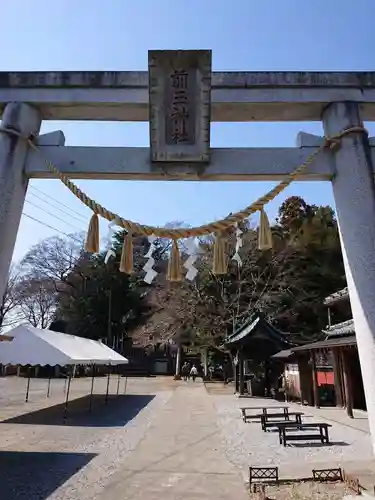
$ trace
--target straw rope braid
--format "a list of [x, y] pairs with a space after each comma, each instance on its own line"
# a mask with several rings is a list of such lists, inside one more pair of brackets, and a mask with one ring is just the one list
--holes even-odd
[[47, 159], [43, 156], [37, 145], [33, 142], [35, 138], [34, 136], [26, 137], [16, 130], [9, 128], [0, 128], [0, 132], [23, 138], [27, 141], [31, 148], [38, 152], [42, 157], [50, 171], [58, 177], [67, 188], [83, 203], [94, 212], [110, 222], [113, 221], [130, 233], [149, 236], [154, 235], [161, 238], [178, 239], [182, 238], [202, 236], [217, 232], [221, 233], [248, 217], [253, 213], [259, 210], [262, 210], [265, 205], [271, 201], [294, 181], [298, 178], [301, 173], [311, 165], [320, 152], [328, 147], [334, 149], [340, 146], [342, 138], [348, 134], [357, 133], [364, 133], [368, 135], [367, 130], [361, 126], [356, 126], [344, 130], [340, 133], [334, 136], [325, 138], [324, 143], [299, 166], [289, 174], [278, 184], [267, 193], [242, 210], [229, 215], [223, 219], [200, 226], [191, 228], [163, 228], [152, 226], [143, 225], [123, 218], [117, 214], [110, 211], [89, 197], [75, 185], [72, 181]]

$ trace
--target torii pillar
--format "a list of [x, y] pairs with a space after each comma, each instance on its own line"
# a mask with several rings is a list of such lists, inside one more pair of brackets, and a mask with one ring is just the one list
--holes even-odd
[[[337, 213], [343, 257], [357, 341], [371, 434], [375, 454], [375, 295], [375, 185], [368, 138], [362, 133], [346, 135], [342, 140], [340, 148], [334, 153], [335, 175], [332, 184]], [[339, 102], [328, 105], [323, 114], [323, 123], [326, 136], [332, 136], [350, 127], [363, 126], [360, 116], [358, 104], [353, 102]]]
[[[0, 133], [0, 258], [0, 301], [5, 291], [11, 262], [19, 225], [21, 218], [28, 182], [24, 169], [28, 152], [29, 146], [25, 140], [14, 135], [9, 135], [5, 133]], [[12, 129], [27, 137], [31, 135], [35, 136], [39, 134], [42, 119], [39, 110], [25, 103], [8, 103], [2, 115], [2, 127]]]

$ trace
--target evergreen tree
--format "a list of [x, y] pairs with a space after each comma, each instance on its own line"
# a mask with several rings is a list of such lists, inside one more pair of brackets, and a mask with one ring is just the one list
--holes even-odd
[[[81, 336], [97, 339], [106, 339], [112, 345], [117, 345], [119, 339], [123, 339], [134, 327], [140, 325], [147, 318], [151, 311], [147, 299], [147, 292], [149, 287], [142, 279], [142, 268], [145, 262], [143, 257], [147, 243], [147, 239], [142, 238], [134, 240], [134, 275], [129, 276], [119, 271], [119, 266], [124, 236], [124, 232], [120, 232], [115, 235], [113, 245], [116, 255], [105, 264], [106, 251], [94, 256], [83, 256], [67, 278], [68, 284], [75, 283], [69, 295], [61, 293], [56, 318], [66, 321], [68, 332]], [[157, 252], [161, 253], [161, 245], [157, 244]]]

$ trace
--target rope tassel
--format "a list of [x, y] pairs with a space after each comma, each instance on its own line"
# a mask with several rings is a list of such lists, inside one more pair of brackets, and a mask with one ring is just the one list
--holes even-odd
[[120, 266], [119, 271], [129, 275], [133, 273], [133, 240], [132, 235], [129, 231], [125, 236], [121, 255]]
[[90, 253], [99, 253], [99, 220], [98, 216], [95, 212], [91, 218], [87, 235], [85, 246], [85, 250]]
[[259, 250], [268, 250], [272, 248], [272, 234], [268, 218], [266, 213], [263, 208], [260, 211], [260, 218], [259, 235], [258, 246]]
[[168, 265], [167, 280], [171, 282], [178, 282], [182, 281], [181, 264], [180, 253], [177, 241], [175, 238], [172, 243], [172, 247], [171, 251]]
[[214, 275], [225, 275], [227, 272], [228, 261], [226, 253], [226, 237], [222, 234], [216, 234], [216, 237], [214, 247], [213, 270]]

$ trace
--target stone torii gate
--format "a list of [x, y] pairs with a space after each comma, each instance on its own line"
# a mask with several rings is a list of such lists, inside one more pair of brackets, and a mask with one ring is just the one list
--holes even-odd
[[[71, 178], [90, 179], [258, 180], [279, 181], [308, 157], [322, 142], [322, 138], [300, 133], [297, 148], [210, 148], [210, 122], [285, 121], [322, 121], [326, 136], [333, 136], [348, 128], [362, 125], [362, 120], [375, 121], [375, 72], [360, 73], [264, 72], [211, 72], [211, 51], [150, 51], [148, 72], [38, 72], [0, 73], [0, 101], [3, 128], [16, 130], [22, 136], [34, 135], [43, 155]], [[299, 179], [331, 181], [338, 217], [341, 242], [359, 352], [373, 445], [375, 450], [375, 195], [373, 159], [375, 143], [361, 132], [343, 137], [340, 149], [323, 151]], [[29, 178], [53, 178], [38, 153], [30, 149], [22, 137], [0, 133], [0, 297], [4, 292]], [[65, 147], [63, 133], [59, 131], [37, 137], [43, 120], [150, 121], [150, 148]]]

